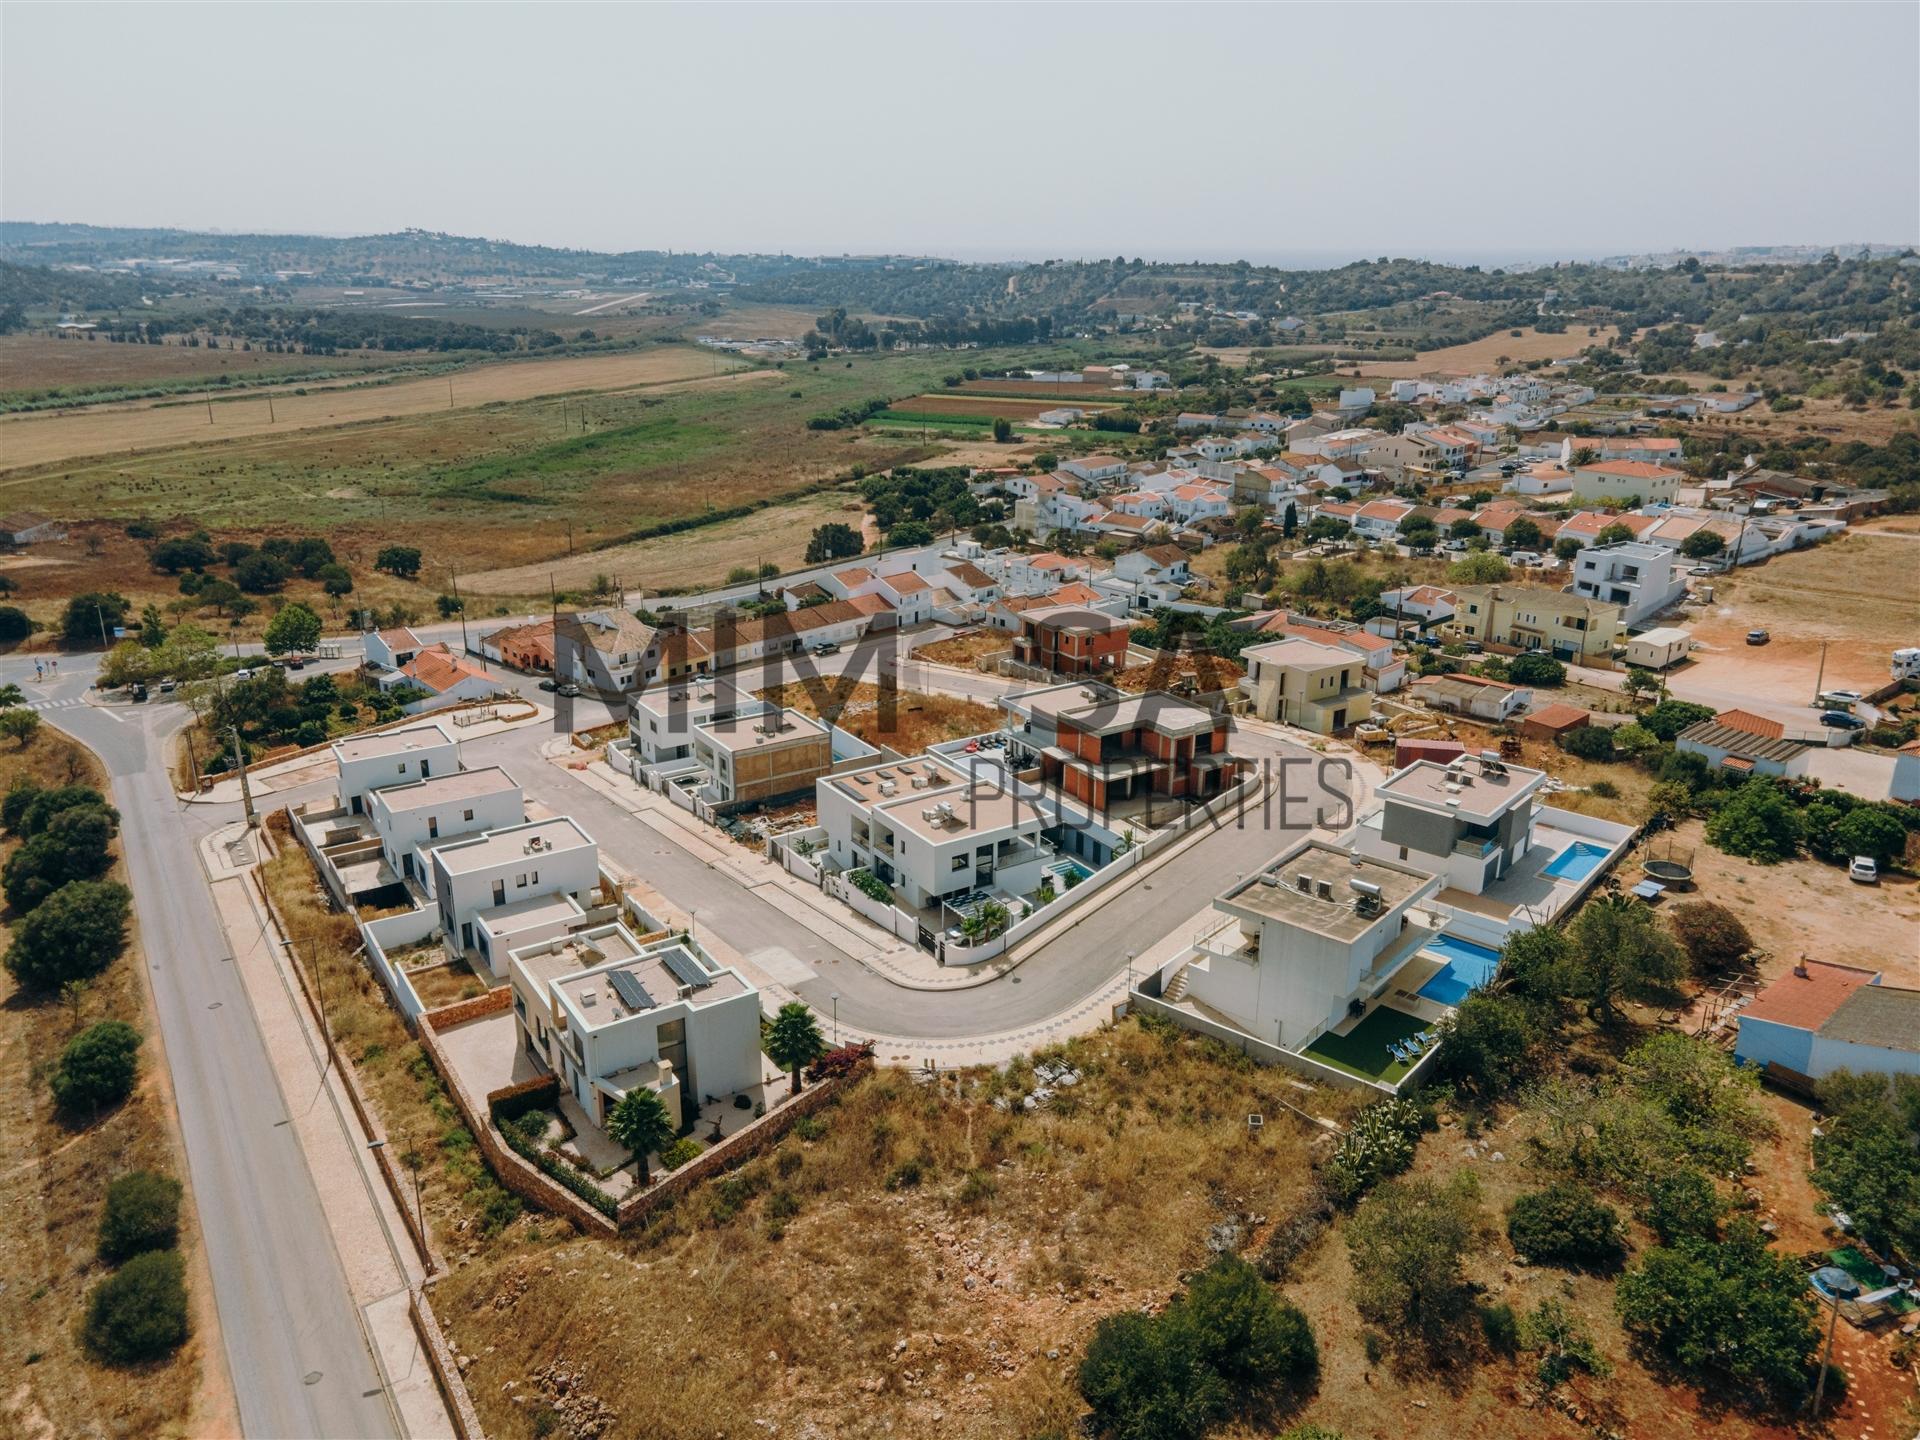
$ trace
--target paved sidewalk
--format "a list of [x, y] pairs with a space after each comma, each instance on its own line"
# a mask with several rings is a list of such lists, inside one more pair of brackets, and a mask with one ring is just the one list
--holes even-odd
[[238, 823], [204, 839], [200, 852], [228, 947], [246, 989], [293, 1128], [319, 1193], [329, 1232], [314, 1243], [331, 1243], [340, 1257], [356, 1308], [403, 1432], [408, 1437], [453, 1437], [455, 1429], [406, 1311], [409, 1288], [424, 1278], [401, 1218], [372, 1159], [336, 1068], [327, 1063], [325, 1049], [248, 873], [262, 854], [259, 836]]

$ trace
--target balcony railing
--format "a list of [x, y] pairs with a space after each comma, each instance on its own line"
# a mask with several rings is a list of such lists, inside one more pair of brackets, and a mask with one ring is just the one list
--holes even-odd
[[1493, 852], [1498, 842], [1495, 838], [1477, 839], [1468, 835], [1456, 839], [1453, 848], [1453, 853], [1474, 858], [1484, 858]]

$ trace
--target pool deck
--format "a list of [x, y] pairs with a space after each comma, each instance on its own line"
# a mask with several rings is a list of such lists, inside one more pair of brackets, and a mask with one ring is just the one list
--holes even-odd
[[1587, 875], [1577, 878], [1563, 878], [1548, 874], [1546, 868], [1574, 844], [1599, 845], [1599, 841], [1563, 830], [1541, 817], [1535, 824], [1533, 844], [1528, 851], [1504, 876], [1477, 894], [1450, 887], [1442, 889], [1435, 897], [1438, 902], [1455, 909], [1502, 920], [1515, 916], [1531, 916], [1534, 923], [1542, 923], [1560, 912], [1593, 881], [1594, 873], [1609, 862], [1603, 857]]

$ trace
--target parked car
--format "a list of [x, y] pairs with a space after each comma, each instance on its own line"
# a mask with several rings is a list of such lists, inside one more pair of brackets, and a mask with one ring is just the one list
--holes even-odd
[[1868, 724], [1864, 719], [1843, 711], [1823, 711], [1820, 716], [1820, 723], [1826, 727], [1857, 731], [1868, 728]]
[[244, 668], [236, 670], [232, 674], [232, 678], [237, 681], [244, 681], [252, 679], [255, 672], [250, 668]]
[[552, 692], [556, 690], [558, 682], [551, 678], [542, 678], [538, 684], [538, 688], [543, 691]]
[[1866, 884], [1877, 884], [1878, 878], [1877, 862], [1873, 858], [1864, 856], [1855, 856], [1849, 866], [1849, 879], [1855, 882]]
[[158, 688], [162, 694], [169, 694], [175, 691], [178, 682], [172, 678], [165, 678], [159, 681]]
[[578, 686], [569, 682], [558, 685], [555, 693], [559, 696], [565, 698], [574, 698], [579, 696], [581, 692]]
[[813, 645], [812, 654], [823, 656], [839, 653], [841, 647], [838, 642], [824, 641]]
[[134, 682], [130, 687], [130, 699], [132, 703], [144, 703], [148, 698], [148, 686], [141, 682]]
[[1863, 697], [1860, 693], [1852, 690], [1837, 689], [1822, 692], [1818, 698], [1822, 705], [1837, 708], [1848, 708], [1862, 703]]
[[1746, 643], [1751, 646], [1766, 645], [1770, 640], [1770, 633], [1764, 629], [1755, 629], [1748, 632], [1746, 638]]

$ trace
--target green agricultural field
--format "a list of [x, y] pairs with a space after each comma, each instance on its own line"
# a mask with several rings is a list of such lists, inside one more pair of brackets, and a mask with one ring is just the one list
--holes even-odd
[[[872, 470], [922, 452], [901, 436], [892, 450], [863, 441], [863, 430], [809, 431], [807, 419], [879, 396], [908, 399], [939, 383], [953, 357], [921, 353], [808, 362], [634, 388], [500, 403], [20, 470], [0, 479], [0, 504], [27, 505], [73, 521], [123, 522], [138, 517], [192, 524], [217, 534], [310, 531], [374, 540], [404, 531], [425, 549], [472, 569], [521, 564], [612, 539], [659, 523], [793, 492], [861, 464]], [[950, 435], [978, 435], [985, 427], [942, 415], [931, 429]], [[1004, 364], [1023, 363], [1024, 353], [985, 351]]]

